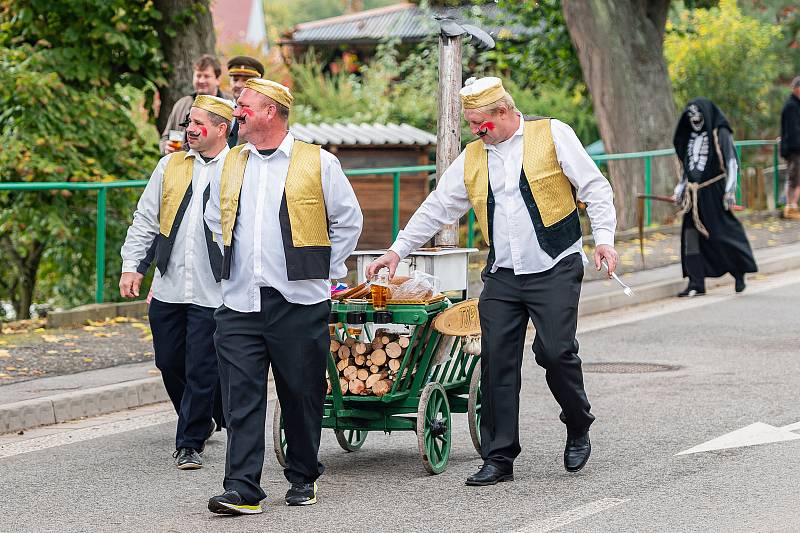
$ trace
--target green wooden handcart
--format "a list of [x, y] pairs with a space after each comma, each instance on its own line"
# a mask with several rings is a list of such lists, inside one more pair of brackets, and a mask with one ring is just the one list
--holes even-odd
[[[406, 325], [412, 330], [408, 349], [403, 353], [400, 366], [395, 375], [390, 392], [380, 397], [343, 394], [339, 387], [339, 372], [332, 354], [328, 359], [328, 374], [333, 386], [325, 401], [322, 427], [334, 430], [338, 442], [345, 451], [354, 452], [362, 447], [370, 431], [414, 431], [417, 435], [419, 452], [425, 469], [432, 474], [442, 473], [447, 466], [452, 444], [453, 428], [452, 413], [468, 413], [468, 425], [474, 447], [480, 454], [480, 372], [479, 357], [462, 352], [462, 338], [443, 335], [433, 327], [434, 318], [448, 307], [446, 300], [425, 304], [399, 305], [389, 304], [388, 309], [392, 314], [392, 323]], [[286, 444], [280, 406], [276, 404], [273, 426], [273, 443], [278, 462], [285, 467]], [[349, 308], [347, 303], [338, 305], [339, 320], [344, 323]], [[372, 323], [374, 311], [369, 305], [366, 312], [367, 323]]]

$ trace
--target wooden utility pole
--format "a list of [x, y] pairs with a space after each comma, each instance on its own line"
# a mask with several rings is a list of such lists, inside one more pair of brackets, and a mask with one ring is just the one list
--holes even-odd
[[[440, 31], [439, 40], [439, 75], [438, 96], [439, 112], [437, 138], [436, 165], [436, 178], [437, 184], [443, 173], [458, 156], [461, 149], [460, 126], [461, 114], [459, 93], [462, 83], [461, 59], [462, 55], [462, 41], [461, 36], [449, 36]], [[459, 224], [457, 220], [453, 225], [444, 226], [435, 237], [435, 245], [445, 247], [458, 247]]]
[[[461, 107], [459, 94], [462, 84], [461, 62], [462, 58], [462, 36], [476, 39], [478, 45], [487, 48], [494, 48], [494, 41], [491, 36], [481, 29], [472, 25], [460, 23], [448, 18], [437, 18], [441, 29], [439, 36], [439, 78], [438, 97], [439, 111], [437, 136], [436, 175], [437, 184], [443, 173], [458, 156], [461, 149], [460, 129]], [[444, 247], [457, 247], [459, 243], [459, 225], [457, 221], [451, 225], [444, 226], [435, 237], [434, 245]]]

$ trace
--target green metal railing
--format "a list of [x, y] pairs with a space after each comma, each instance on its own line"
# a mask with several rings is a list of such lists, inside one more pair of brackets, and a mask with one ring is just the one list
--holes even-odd
[[[675, 156], [675, 149], [662, 149], [640, 152], [594, 156], [591, 158], [597, 163], [611, 161], [640, 159], [644, 159], [644, 194], [652, 194], [652, 162], [655, 157]], [[772, 140], [742, 140], [734, 143], [739, 161], [736, 197], [737, 203], [741, 201], [741, 172], [744, 165], [742, 159], [742, 147], [773, 146], [773, 173], [774, 185], [773, 189], [775, 204], [777, 205], [779, 197], [778, 141]], [[650, 200], [646, 199], [644, 217], [646, 226], [652, 224]]]
[[[139, 188], [147, 185], [147, 180], [132, 180], [130, 181], [96, 182], [18, 182], [0, 183], [0, 191], [84, 190], [97, 190], [96, 239], [96, 256], [95, 260], [96, 272], [95, 300], [98, 304], [104, 301], [104, 291], [106, 235], [107, 189], [126, 188]], [[347, 176], [391, 174], [393, 186], [392, 207], [392, 239], [396, 237], [400, 228], [400, 176], [406, 173], [435, 172], [435, 165], [420, 165], [420, 166], [355, 169], [344, 171]], [[595, 156], [591, 159], [598, 163], [615, 160], [644, 159], [644, 193], [652, 194], [652, 158], [674, 155], [674, 149], [664, 149], [644, 152]], [[741, 151], [742, 147], [766, 146], [773, 145], [774, 192], [776, 206], [778, 201], [778, 185], [779, 181], [778, 160], [778, 146], [776, 141], [762, 140], [737, 141], [735, 145], [741, 162]], [[474, 227], [475, 219], [474, 212], [469, 210], [466, 243], [468, 248], [474, 245]], [[645, 222], [649, 225], [651, 221], [649, 200], [645, 205]], [[740, 162], [740, 173], [743, 166]]]

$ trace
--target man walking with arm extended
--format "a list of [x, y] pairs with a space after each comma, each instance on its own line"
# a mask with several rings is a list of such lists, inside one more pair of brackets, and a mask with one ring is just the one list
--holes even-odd
[[292, 484], [285, 497], [286, 505], [309, 505], [316, 502], [316, 480], [324, 470], [318, 458], [326, 383], [325, 379], [329, 343], [330, 279], [346, 276], [345, 262], [355, 247], [361, 231], [363, 217], [355, 195], [336, 158], [318, 146], [295, 140], [287, 128], [292, 96], [288, 88], [273, 81], [255, 78], [248, 80], [237, 102], [236, 114], [240, 137], [249, 141], [230, 150], [220, 176], [214, 178], [206, 215], [207, 224], [224, 250], [222, 277], [223, 305], [217, 310], [215, 341], [219, 356], [228, 441], [223, 494], [210, 498], [207, 508], [214, 513], [239, 515], [261, 513], [260, 501], [267, 496], [260, 485], [264, 458], [267, 372], [271, 365], [281, 406], [287, 443], [285, 478]]
[[460, 93], [464, 117], [479, 140], [470, 143], [441, 177], [437, 189], [425, 200], [387, 252], [368, 267], [368, 276], [387, 266], [392, 276], [400, 260], [433, 236], [445, 224], [452, 224], [473, 207], [484, 238], [490, 247], [479, 304], [482, 334], [481, 369], [482, 414], [481, 427], [482, 468], [465, 482], [469, 485], [490, 485], [513, 480], [513, 462], [521, 450], [519, 440], [519, 400], [522, 358], [528, 322], [532, 320], [537, 332], [533, 346], [536, 362], [546, 370], [546, 381], [562, 411], [561, 420], [568, 426], [563, 466], [572, 473], [582, 469], [591, 452], [588, 430], [594, 419], [585, 391], [575, 332], [584, 261], [576, 198], [586, 203], [596, 243], [594, 262], [598, 271], [605, 260], [611, 273], [615, 270], [618, 256], [613, 247], [616, 219], [610, 186], [590, 158], [569, 126], [555, 119], [521, 116], [499, 78], [489, 77], [476, 80], [470, 79]]

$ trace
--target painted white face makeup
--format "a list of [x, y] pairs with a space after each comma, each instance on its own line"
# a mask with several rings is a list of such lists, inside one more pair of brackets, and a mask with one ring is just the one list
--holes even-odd
[[689, 120], [693, 130], [699, 132], [703, 129], [704, 123], [704, 119], [703, 115], [697, 105], [692, 104], [688, 108]]

